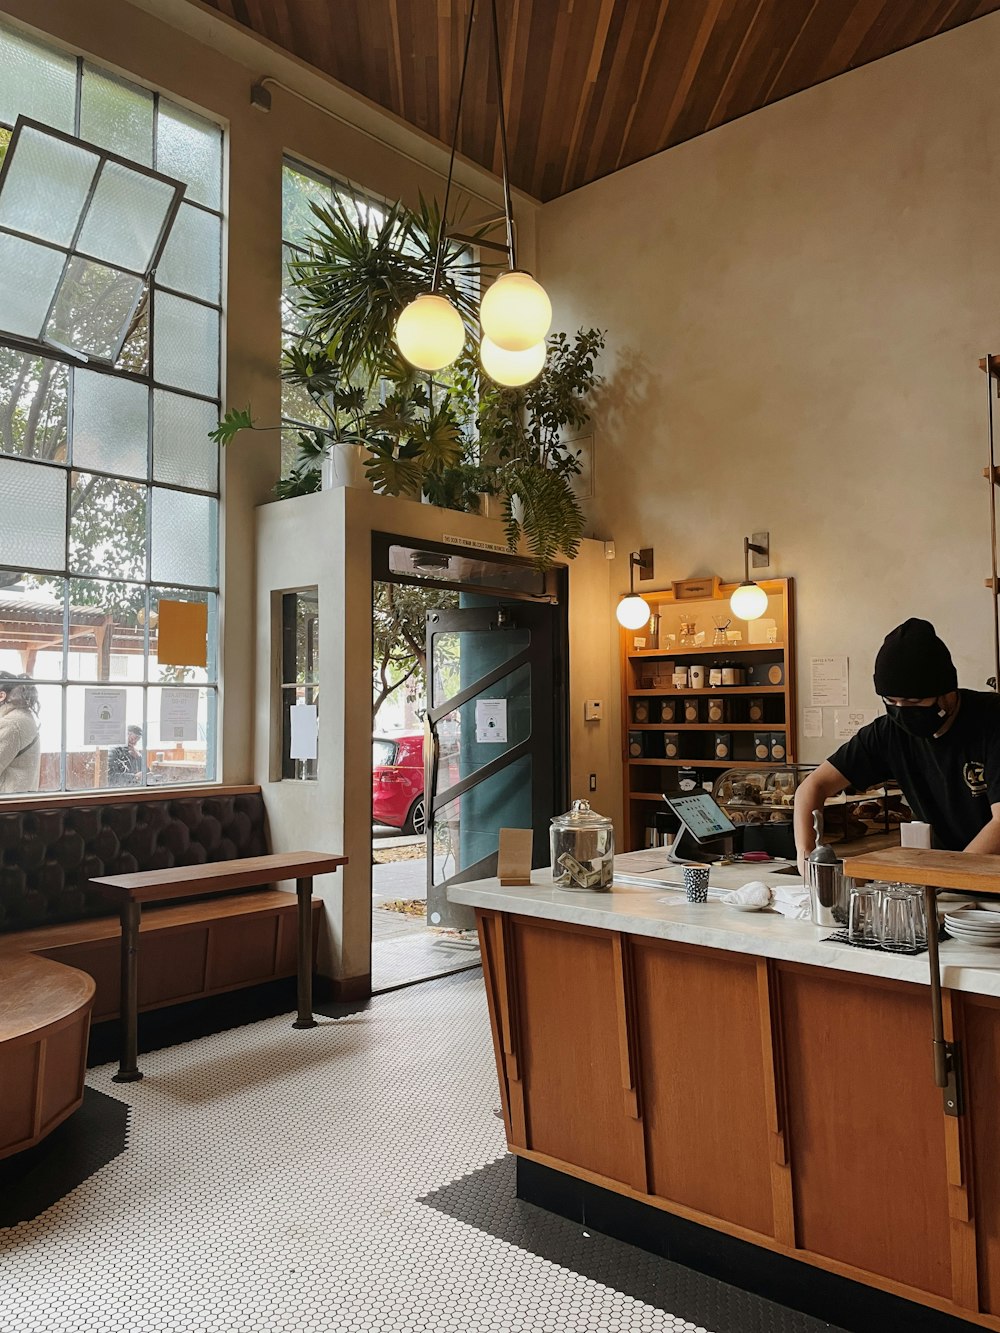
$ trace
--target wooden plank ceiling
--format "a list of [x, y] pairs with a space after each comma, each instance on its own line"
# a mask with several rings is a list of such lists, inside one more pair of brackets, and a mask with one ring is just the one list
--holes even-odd
[[[550, 199], [797, 92], [999, 9], [1000, 0], [498, 0], [512, 183], [538, 199]], [[206, 0], [211, 5], [447, 144], [451, 141], [469, 0]], [[495, 81], [491, 72], [489, 0], [478, 0], [459, 143], [462, 154], [496, 172], [499, 168]]]

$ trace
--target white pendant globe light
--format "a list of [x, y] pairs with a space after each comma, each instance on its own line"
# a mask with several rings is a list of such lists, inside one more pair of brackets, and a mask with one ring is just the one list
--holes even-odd
[[407, 305], [398, 318], [395, 330], [396, 341], [402, 355], [414, 366], [425, 371], [438, 371], [452, 364], [461, 353], [465, 340], [465, 328], [461, 316], [449, 300], [439, 294], [427, 293], [419, 296]]
[[616, 608], [616, 617], [624, 629], [637, 630], [643, 626], [649, 621], [651, 614], [649, 604], [640, 596], [634, 593], [620, 600]]
[[497, 346], [485, 335], [480, 343], [480, 358], [484, 371], [498, 384], [513, 387], [524, 385], [535, 379], [541, 371], [545, 362], [546, 348], [544, 340], [522, 351], [510, 351]]
[[747, 581], [740, 584], [734, 591], [730, 599], [730, 608], [734, 616], [745, 621], [750, 621], [758, 619], [766, 612], [768, 605], [768, 596], [764, 589], [754, 582]]
[[493, 344], [504, 350], [514, 352], [523, 351], [544, 340], [552, 321], [552, 309], [550, 300], [543, 287], [525, 271], [502, 273], [488, 289], [482, 299], [480, 317], [484, 334]]

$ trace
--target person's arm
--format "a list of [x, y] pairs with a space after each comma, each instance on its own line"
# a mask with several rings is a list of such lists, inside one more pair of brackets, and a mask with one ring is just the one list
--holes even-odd
[[821, 811], [827, 798], [839, 794], [849, 785], [849, 781], [828, 759], [805, 778], [796, 790], [794, 805], [794, 830], [799, 872], [804, 874], [805, 859], [815, 846], [813, 819], [814, 812]]
[[992, 816], [990, 820], [963, 850], [978, 854], [1000, 854], [1000, 802], [992, 805]]

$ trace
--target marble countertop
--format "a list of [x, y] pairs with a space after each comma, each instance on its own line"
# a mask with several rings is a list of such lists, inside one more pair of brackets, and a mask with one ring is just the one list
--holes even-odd
[[[815, 926], [809, 921], [789, 919], [773, 911], [741, 912], [714, 899], [699, 905], [687, 903], [683, 890], [656, 883], [641, 886], [616, 883], [608, 893], [570, 891], [553, 887], [549, 870], [532, 871], [530, 887], [501, 887], [496, 878], [449, 887], [450, 901], [475, 907], [663, 939], [925, 985], [929, 984], [928, 954], [909, 956], [862, 949], [824, 941], [832, 930]], [[940, 946], [942, 984], [952, 989], [1000, 997], [1000, 948], [969, 946], [947, 938]], [[774, 872], [773, 865], [711, 867], [710, 888], [733, 889], [752, 879], [776, 888], [802, 889], [800, 878]], [[648, 878], [681, 885], [681, 867], [673, 866], [653, 871]], [[616, 872], [633, 876], [635, 860], [649, 853], [635, 853], [615, 857]]]

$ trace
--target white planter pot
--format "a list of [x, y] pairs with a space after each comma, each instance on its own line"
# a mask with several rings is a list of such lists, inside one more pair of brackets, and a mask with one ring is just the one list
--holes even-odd
[[329, 454], [324, 457], [322, 465], [322, 486], [324, 490], [348, 486], [353, 487], [371, 489], [371, 485], [364, 468], [366, 452], [363, 445], [338, 444], [332, 447]]

